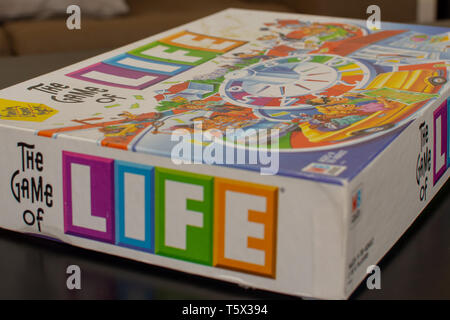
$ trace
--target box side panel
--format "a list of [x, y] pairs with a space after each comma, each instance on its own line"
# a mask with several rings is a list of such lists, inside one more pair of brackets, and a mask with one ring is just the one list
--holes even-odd
[[435, 104], [429, 108], [409, 125], [399, 137], [369, 166], [364, 170], [351, 182], [348, 196], [349, 206], [347, 225], [348, 230], [346, 273], [346, 294], [350, 294], [368, 273], [367, 268], [377, 263], [403, 234], [447, 180], [449, 176], [449, 102], [448, 93], [437, 100]]
[[0, 133], [3, 155], [0, 159], [0, 191], [3, 208], [0, 215], [0, 227], [20, 232], [48, 238], [84, 248], [203, 276], [287, 294], [336, 298], [342, 298], [342, 271], [335, 269], [343, 265], [345, 244], [343, 238], [342, 198], [345, 192], [342, 186], [277, 176], [265, 176], [250, 171], [203, 165], [176, 165], [166, 158], [100, 147], [93, 143], [68, 137], [53, 139], [40, 137], [31, 132], [1, 126]]
[[346, 203], [347, 185], [342, 186], [339, 190], [331, 190], [322, 184], [317, 184], [316, 188], [325, 202], [315, 202], [315, 207], [317, 208], [313, 214], [313, 247], [314, 263], [313, 267], [314, 281], [314, 297], [325, 299], [342, 299], [346, 298], [343, 288], [346, 280], [341, 276], [344, 272], [346, 243]]

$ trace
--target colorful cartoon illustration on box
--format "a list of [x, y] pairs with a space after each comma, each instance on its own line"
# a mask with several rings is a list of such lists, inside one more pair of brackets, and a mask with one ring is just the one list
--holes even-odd
[[334, 42], [346, 40], [365, 35], [368, 32], [363, 28], [355, 25], [340, 23], [306, 22], [305, 22], [294, 19], [286, 20], [282, 19], [272, 23], [266, 23], [264, 27], [260, 29], [266, 33], [257, 40], [268, 41], [273, 41], [269, 44], [279, 43], [279, 41], [287, 42], [294, 47], [300, 49], [306, 49], [310, 50], [319, 48], [324, 42]]
[[28, 121], [41, 122], [49, 118], [53, 115], [57, 113], [58, 111], [47, 106], [39, 103], [32, 103], [17, 101], [2, 99], [0, 99], [0, 119], [5, 120]]
[[[152, 44], [130, 51], [128, 55], [139, 54], [139, 59], [145, 59], [152, 52], [149, 62], [175, 63], [173, 60], [156, 59], [155, 47], [175, 44], [197, 50], [194, 54], [183, 50], [178, 57], [201, 56], [198, 50], [203, 50], [215, 67], [208, 71], [196, 73], [190, 80], [172, 81], [164, 87], [152, 92], [158, 105], [150, 112], [146, 110], [146, 100], [139, 101], [139, 109], [117, 113], [117, 119], [75, 119], [76, 126], [64, 127], [40, 131], [40, 135], [49, 136], [72, 131], [94, 129], [102, 135], [100, 145], [145, 152], [167, 149], [174, 144], [170, 136], [180, 128], [189, 132], [215, 130], [222, 139], [209, 142], [201, 141], [203, 147], [213, 143], [229, 143], [224, 136], [226, 129], [259, 130], [279, 130], [279, 139], [275, 142], [281, 151], [306, 151], [350, 145], [374, 138], [397, 129], [410, 120], [418, 110], [435, 99], [447, 84], [450, 62], [442, 52], [426, 52], [418, 48], [403, 48], [396, 43], [392, 45], [392, 39], [414, 38], [415, 42], [432, 41], [441, 45], [448, 43], [444, 35], [419, 36], [406, 30], [389, 30], [372, 32], [356, 25], [288, 20], [279, 20], [264, 25], [253, 47], [237, 40], [217, 38], [186, 31]], [[159, 47], [160, 53], [175, 53], [182, 49]], [[195, 47], [195, 40], [207, 44], [208, 48]], [[115, 67], [127, 68], [126, 63], [130, 60], [121, 60], [123, 65]], [[110, 59], [106, 63], [118, 60]]]
[[296, 107], [304, 105], [308, 106], [307, 101], [318, 96], [338, 96], [350, 90], [361, 88], [369, 77], [369, 70], [362, 64], [352, 59], [331, 55], [304, 54], [290, 57], [275, 59], [257, 64], [241, 70], [231, 72], [225, 76], [225, 80], [220, 89], [223, 98], [231, 103], [253, 107]]
[[403, 48], [407, 49], [420, 50], [428, 52], [439, 52], [448, 57], [446, 54], [450, 53], [450, 32], [439, 34], [431, 35], [424, 33], [419, 33], [410, 31], [392, 38], [387, 41], [387, 44], [393, 47]]
[[441, 54], [436, 52], [431, 52], [398, 48], [391, 47], [388, 51], [385, 46], [374, 45], [364, 48], [350, 55], [353, 58], [368, 60], [378, 65], [395, 66], [399, 65], [412, 64], [417, 64], [427, 62], [435, 61], [441, 59]]

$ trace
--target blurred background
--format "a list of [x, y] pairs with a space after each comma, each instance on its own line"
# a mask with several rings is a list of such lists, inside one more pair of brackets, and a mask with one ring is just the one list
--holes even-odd
[[[164, 0], [0, 0], [0, 57], [80, 51], [114, 48], [138, 40], [230, 7], [333, 16], [357, 18], [363, 19], [367, 18], [366, 9], [370, 4], [377, 4], [381, 9], [381, 21], [389, 21], [450, 26], [450, 0], [325, 0]], [[66, 26], [67, 8], [71, 4], [80, 5], [82, 17], [81, 30], [68, 30]]]

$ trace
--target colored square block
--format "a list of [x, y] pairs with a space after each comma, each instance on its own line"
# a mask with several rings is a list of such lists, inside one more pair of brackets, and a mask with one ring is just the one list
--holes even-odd
[[169, 76], [153, 73], [133, 70], [103, 63], [98, 63], [65, 75], [73, 78], [94, 83], [115, 87], [141, 90], [160, 82], [166, 80]]
[[433, 113], [433, 134], [434, 138], [433, 149], [434, 150], [433, 157], [433, 185], [435, 185], [444, 174], [448, 167], [448, 129], [448, 105], [445, 100]]
[[171, 45], [158, 41], [149, 44], [133, 50], [132, 50], [127, 53], [134, 55], [144, 58], [149, 59], [170, 63], [181, 64], [193, 66], [199, 65], [208, 61], [216, 57], [218, 53], [208, 51], [204, 51], [192, 49], [176, 46]]
[[450, 98], [448, 98], [447, 101], [447, 168], [449, 168], [450, 166]]
[[221, 178], [215, 178], [214, 189], [215, 196], [214, 235], [214, 266], [275, 278], [276, 272], [276, 236], [277, 222], [278, 188], [269, 186]]
[[114, 160], [111, 159], [63, 151], [62, 158], [63, 173], [64, 227], [65, 233], [82, 237], [110, 243], [114, 243]]
[[116, 186], [115, 191], [116, 233], [116, 243], [121, 246], [128, 247], [139, 250], [150, 252], [154, 252], [154, 185], [153, 181], [154, 177], [154, 167], [140, 164], [115, 160], [115, 182]]
[[165, 38], [159, 41], [164, 43], [176, 46], [198, 50], [215, 52], [220, 53], [224, 53], [234, 49], [246, 43], [245, 41], [240, 41], [223, 38], [216, 37], [195, 33], [188, 31], [182, 31], [176, 34]]
[[104, 63], [121, 68], [124, 68], [144, 72], [155, 74], [160, 74], [170, 76], [174, 76], [193, 67], [182, 64], [177, 64], [144, 58], [138, 56], [127, 54], [123, 54], [118, 56], [108, 59], [102, 62]]
[[213, 177], [157, 167], [155, 173], [155, 254], [207, 265], [212, 265], [213, 211]]

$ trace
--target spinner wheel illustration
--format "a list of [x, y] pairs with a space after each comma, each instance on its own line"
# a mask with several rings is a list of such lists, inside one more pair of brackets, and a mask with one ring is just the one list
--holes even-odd
[[225, 82], [221, 86], [220, 91], [223, 98], [231, 103], [252, 108], [310, 107], [310, 101], [320, 96], [338, 96], [350, 90], [357, 89], [363, 86], [369, 78], [369, 70], [365, 65], [358, 61], [350, 58], [333, 55], [319, 54], [305, 54], [290, 57], [273, 59], [227, 74]]

